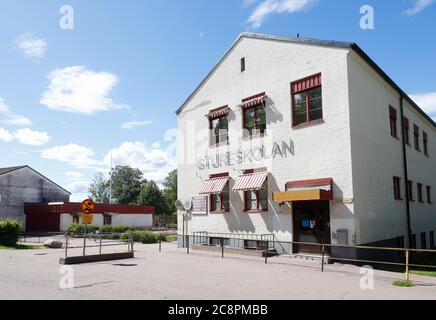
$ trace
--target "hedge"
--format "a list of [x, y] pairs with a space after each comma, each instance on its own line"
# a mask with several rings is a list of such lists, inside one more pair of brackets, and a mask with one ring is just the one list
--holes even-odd
[[20, 223], [16, 221], [11, 220], [8, 220], [4, 221], [0, 221], [0, 244], [2, 245], [9, 246], [13, 246], [17, 244], [20, 235], [21, 229]]
[[[160, 235], [156, 234], [146, 231], [133, 231], [132, 233], [133, 237], [133, 241], [136, 242], [144, 244], [151, 244], [158, 243], [160, 238], [161, 241], [166, 241], [166, 239], [165, 235]], [[124, 233], [120, 236], [122, 240], [127, 240], [129, 237], [129, 233]]]
[[[90, 233], [94, 233], [98, 231], [100, 233], [108, 234], [119, 233], [124, 233], [135, 230], [131, 227], [127, 226], [111, 226], [107, 225], [98, 227], [99, 226], [89, 225], [87, 227], [87, 232]], [[83, 234], [85, 230], [85, 226], [81, 224], [72, 224], [68, 229], [69, 234], [70, 233]]]

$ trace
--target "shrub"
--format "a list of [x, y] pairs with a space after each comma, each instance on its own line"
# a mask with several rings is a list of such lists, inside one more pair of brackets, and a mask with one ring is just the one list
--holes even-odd
[[4, 221], [0, 221], [0, 244], [8, 246], [13, 246], [17, 244], [20, 235], [21, 229], [19, 222], [15, 221], [8, 220]]
[[[164, 235], [159, 235], [146, 231], [133, 231], [132, 233], [133, 237], [133, 241], [136, 242], [144, 244], [151, 244], [158, 243], [159, 239], [164, 242], [166, 239]], [[120, 238], [123, 240], [127, 240], [129, 237], [129, 233], [123, 233]]]

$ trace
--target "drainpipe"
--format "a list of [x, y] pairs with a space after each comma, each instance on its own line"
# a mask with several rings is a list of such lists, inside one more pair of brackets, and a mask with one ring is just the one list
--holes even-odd
[[413, 234], [411, 226], [410, 205], [410, 200], [408, 194], [408, 183], [409, 179], [408, 174], [408, 169], [407, 154], [405, 138], [404, 125], [404, 106], [403, 102], [404, 100], [404, 96], [401, 92], [400, 103], [400, 118], [401, 116], [400, 124], [401, 124], [402, 144], [403, 164], [404, 170], [404, 176], [406, 189], [406, 211], [407, 217], [408, 239], [408, 247], [410, 250], [411, 246], [412, 234]]

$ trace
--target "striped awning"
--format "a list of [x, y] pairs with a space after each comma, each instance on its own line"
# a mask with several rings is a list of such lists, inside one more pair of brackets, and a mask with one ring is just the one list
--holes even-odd
[[252, 97], [244, 99], [242, 105], [241, 104], [242, 109], [246, 109], [251, 108], [257, 106], [261, 106], [265, 107], [268, 96], [264, 93], [263, 93]]
[[214, 119], [223, 117], [228, 115], [230, 110], [228, 106], [222, 106], [224, 107], [217, 108], [209, 111], [209, 114], [206, 116], [209, 117], [210, 119]]
[[268, 172], [261, 172], [259, 173], [249, 174], [241, 176], [237, 179], [235, 185], [233, 189], [233, 191], [245, 191], [258, 190], [262, 189], [262, 187], [266, 180], [268, 175]]
[[229, 181], [230, 177], [224, 177], [222, 178], [218, 178], [207, 180], [204, 185], [201, 191], [200, 192], [201, 195], [210, 194], [217, 194], [222, 193], [226, 185]]

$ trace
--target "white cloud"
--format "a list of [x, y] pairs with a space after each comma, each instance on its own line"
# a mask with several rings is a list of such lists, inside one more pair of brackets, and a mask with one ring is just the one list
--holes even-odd
[[82, 177], [83, 175], [82, 173], [78, 172], [66, 172], [66, 174], [65, 175], [70, 178], [73, 179], [78, 179]]
[[122, 123], [121, 128], [129, 130], [132, 129], [140, 127], [146, 126], [152, 123], [151, 121], [132, 121], [130, 122]]
[[19, 36], [15, 39], [15, 46], [21, 51], [24, 56], [31, 58], [43, 58], [47, 49], [47, 43], [45, 39], [40, 38], [36, 37], [33, 33], [26, 33]]
[[8, 105], [6, 103], [4, 99], [0, 97], [0, 113], [8, 113], [10, 109]]
[[433, 117], [433, 121], [434, 120], [436, 119], [436, 92], [431, 92], [427, 93], [419, 93], [410, 95], [411, 98], [428, 114]]
[[419, 13], [434, 3], [434, 0], [415, 0], [414, 6], [404, 12], [407, 15], [411, 16]]
[[62, 69], [56, 69], [47, 76], [50, 82], [49, 86], [40, 99], [40, 103], [50, 108], [50, 109], [88, 115], [92, 115], [98, 112], [119, 109], [125, 109], [129, 106], [114, 103], [110, 96], [111, 92], [118, 82], [117, 76], [108, 72], [97, 72], [88, 69], [84, 66], [75, 66]]
[[13, 135], [8, 131], [3, 128], [0, 128], [0, 141], [9, 142], [11, 142], [13, 139]]
[[16, 131], [13, 135], [20, 143], [28, 145], [36, 146], [40, 146], [45, 144], [49, 142], [50, 138], [46, 132], [40, 132], [31, 130], [28, 128], [24, 128], [26, 129], [21, 129]]
[[23, 126], [29, 126], [33, 124], [31, 120], [26, 117], [19, 115], [13, 115], [8, 119], [6, 121], [7, 123], [12, 125]]
[[[263, 0], [254, 10], [247, 22], [254, 28], [259, 28], [264, 22], [267, 17], [273, 14], [290, 13], [301, 11], [307, 8], [318, 0]], [[245, 1], [245, 5], [252, 3], [254, 1]]]
[[44, 150], [41, 153], [42, 158], [44, 159], [61, 161], [75, 167], [83, 169], [94, 169], [102, 166], [104, 164], [93, 159], [94, 153], [92, 149], [90, 148], [71, 143], [67, 145], [57, 146], [52, 148]]
[[84, 181], [75, 181], [71, 183], [65, 188], [69, 191], [73, 193], [80, 194], [88, 193], [90, 182]]
[[[162, 182], [170, 171], [176, 168], [176, 163], [169, 153], [160, 148], [159, 144], [153, 144], [152, 148], [148, 148], [143, 142], [124, 142], [117, 148], [112, 150], [112, 157], [113, 165], [128, 165], [134, 168], [139, 168], [143, 173], [145, 178], [153, 180], [159, 183]], [[109, 167], [111, 159], [111, 153], [109, 152], [104, 159], [104, 161]]]

